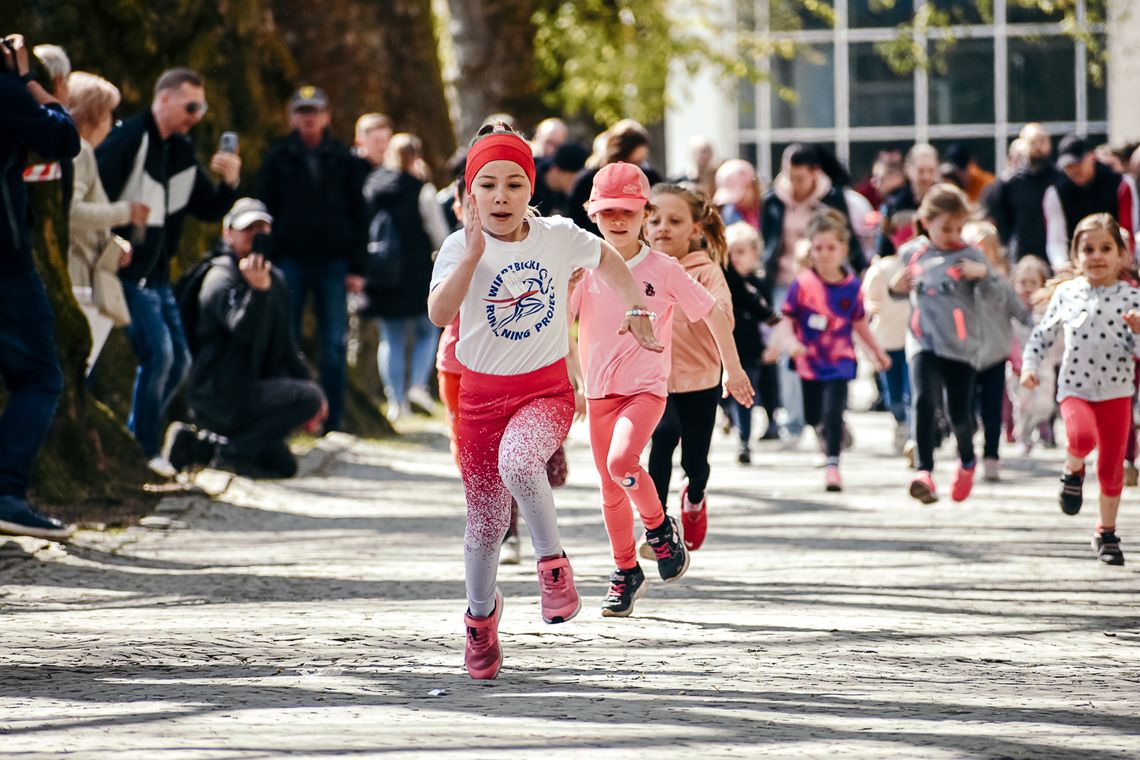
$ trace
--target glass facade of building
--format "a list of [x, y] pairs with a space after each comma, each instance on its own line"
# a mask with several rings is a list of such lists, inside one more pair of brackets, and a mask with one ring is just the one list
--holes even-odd
[[[1089, 39], [1066, 33], [1059, 13], [1022, 5], [1016, 0], [825, 0], [820, 4], [835, 23], [808, 11], [796, 0], [740, 0], [739, 21], [778, 42], [794, 45], [792, 57], [772, 56], [767, 62], [768, 80], [740, 84], [736, 139], [740, 156], [754, 157], [763, 176], [771, 177], [778, 168], [780, 153], [787, 144], [801, 140], [830, 144], [856, 177], [866, 176], [879, 149], [895, 147], [905, 149], [918, 140], [943, 148], [956, 141], [968, 146], [980, 165], [992, 171], [1002, 168], [1007, 145], [1026, 122], [1039, 121], [1055, 136], [1077, 131], [1097, 141], [1107, 132], [1105, 83], [1088, 76]], [[900, 75], [889, 66], [880, 48], [898, 37], [900, 24], [906, 24], [928, 2], [950, 25], [933, 27], [914, 41], [928, 51], [933, 65]], [[1103, 28], [1087, 19], [1103, 17], [1103, 0], [1080, 0], [1077, 7], [1078, 21], [1091, 32], [1093, 44], [1103, 45]]]

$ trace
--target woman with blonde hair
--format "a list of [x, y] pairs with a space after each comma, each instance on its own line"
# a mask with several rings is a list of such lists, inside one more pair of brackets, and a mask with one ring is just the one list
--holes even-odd
[[68, 105], [81, 139], [81, 150], [74, 162], [74, 182], [70, 213], [70, 239], [68, 267], [75, 296], [90, 326], [93, 341], [86, 365], [89, 374], [112, 328], [129, 324], [130, 318], [117, 271], [130, 262], [130, 243], [110, 233], [112, 228], [128, 224], [146, 225], [150, 209], [142, 203], [123, 201], [111, 203], [101, 183], [94, 151], [112, 129], [112, 113], [121, 100], [120, 92], [114, 85], [99, 76], [85, 72], [72, 72], [68, 79]]

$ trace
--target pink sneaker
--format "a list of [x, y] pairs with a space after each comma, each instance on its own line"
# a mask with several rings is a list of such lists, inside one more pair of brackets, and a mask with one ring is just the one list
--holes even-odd
[[489, 616], [480, 618], [468, 614], [464, 616], [466, 631], [465, 666], [471, 678], [478, 680], [490, 680], [497, 676], [501, 667], [503, 657], [498, 638], [498, 626], [504, 602], [501, 592], [496, 588], [494, 611]]
[[968, 468], [959, 464], [951, 488], [951, 499], [956, 502], [964, 501], [971, 494], [976, 467], [976, 463]]
[[681, 523], [683, 538], [686, 549], [694, 551], [702, 547], [707, 531], [707, 494], [698, 505], [693, 505], [688, 498], [687, 484], [682, 491], [681, 500]]
[[825, 471], [825, 487], [827, 492], [841, 492], [843, 489], [842, 479], [838, 467], [830, 464]]
[[932, 504], [938, 500], [933, 480], [930, 471], [919, 471], [911, 481], [909, 485], [909, 495], [914, 498], [925, 504]]
[[551, 624], [566, 622], [573, 618], [580, 609], [581, 603], [574, 584], [573, 573], [568, 559], [564, 553], [562, 557], [538, 561], [537, 570], [540, 587], [542, 616], [545, 622]]

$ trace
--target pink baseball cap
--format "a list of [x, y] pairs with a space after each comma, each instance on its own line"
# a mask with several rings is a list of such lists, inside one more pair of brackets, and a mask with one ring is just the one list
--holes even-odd
[[633, 211], [644, 209], [649, 201], [650, 185], [647, 177], [639, 167], [633, 164], [622, 162], [615, 162], [602, 167], [594, 177], [587, 211], [591, 216], [601, 210], [617, 208]]

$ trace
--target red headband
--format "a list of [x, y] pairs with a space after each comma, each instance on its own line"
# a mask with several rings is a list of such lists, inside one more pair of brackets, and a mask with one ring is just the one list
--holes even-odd
[[524, 172], [530, 182], [532, 193], [535, 188], [536, 170], [531, 148], [526, 141], [514, 134], [493, 134], [479, 140], [470, 149], [467, 156], [465, 174], [466, 187], [469, 193], [478, 173], [487, 163], [497, 160], [506, 160], [516, 163]]

